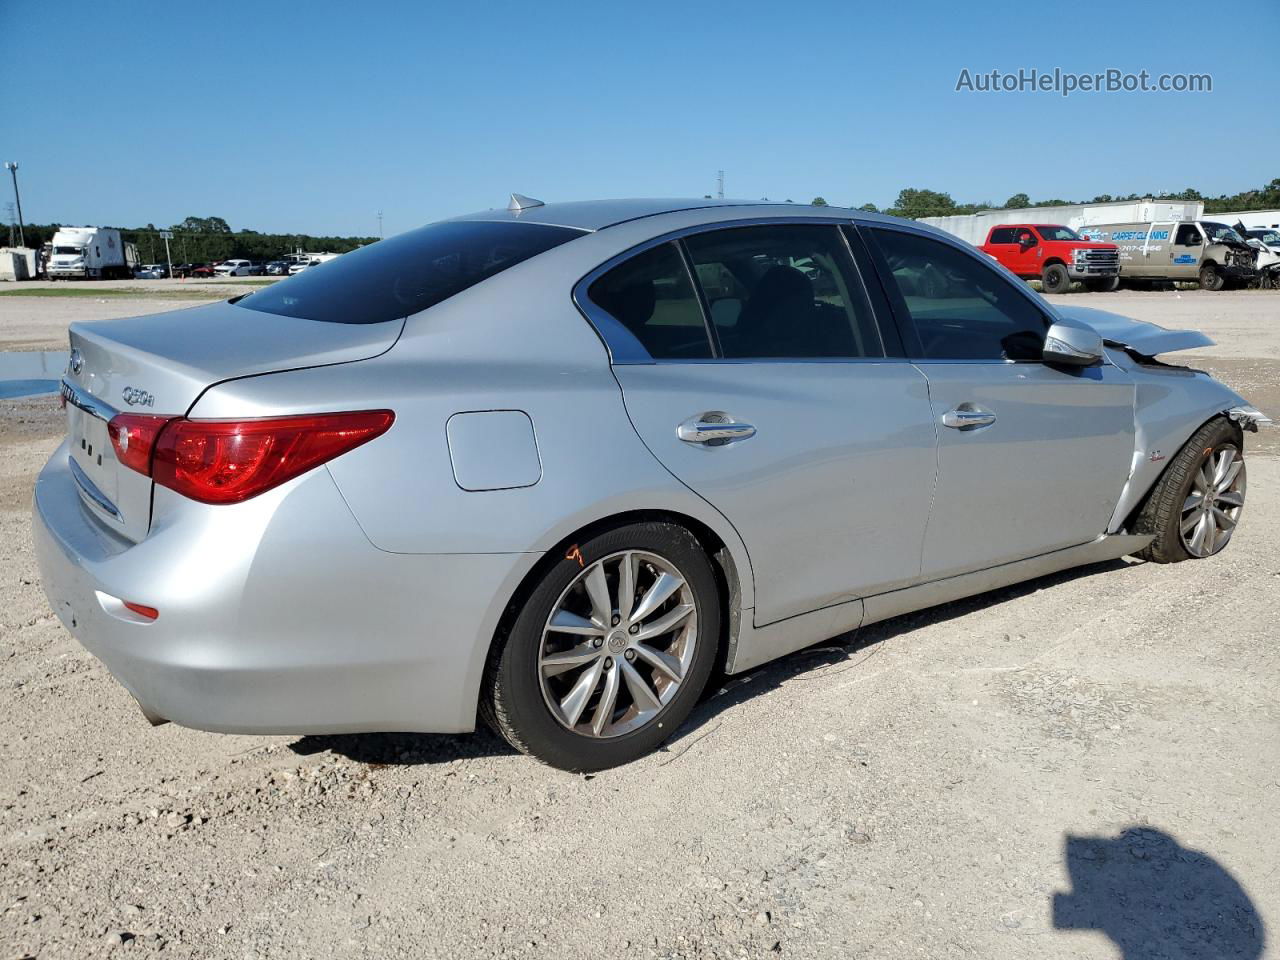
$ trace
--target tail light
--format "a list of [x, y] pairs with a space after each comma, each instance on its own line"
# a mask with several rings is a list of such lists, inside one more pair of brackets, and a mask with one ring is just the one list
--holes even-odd
[[394, 413], [386, 410], [227, 421], [153, 418], [162, 421], [144, 466], [121, 462], [153, 477], [156, 483], [197, 501], [212, 504], [238, 503], [262, 493], [385, 433], [394, 421]]
[[132, 470], [149, 475], [151, 466], [151, 458], [156, 439], [163, 427], [174, 418], [170, 417], [126, 413], [115, 416], [108, 424], [108, 433], [119, 462]]

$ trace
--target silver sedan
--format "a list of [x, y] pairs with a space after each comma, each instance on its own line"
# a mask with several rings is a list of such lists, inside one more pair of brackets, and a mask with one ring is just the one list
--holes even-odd
[[661, 745], [691, 712], [715, 670], [734, 674], [861, 625], [1066, 568], [1132, 553], [1158, 563], [1210, 557], [1228, 545], [1245, 506], [1244, 432], [1266, 418], [1206, 374], [1153, 358], [1210, 342], [1203, 335], [1050, 304], [971, 247], [915, 223], [829, 207], [645, 200], [549, 204], [515, 196], [508, 209], [443, 221], [372, 245], [245, 297], [171, 313], [71, 326], [71, 360], [62, 386], [69, 431], [35, 486], [34, 533], [44, 585], [56, 614], [137, 699], [148, 718], [230, 733], [469, 732], [481, 715], [515, 747], [559, 767], [587, 771], [630, 761]]

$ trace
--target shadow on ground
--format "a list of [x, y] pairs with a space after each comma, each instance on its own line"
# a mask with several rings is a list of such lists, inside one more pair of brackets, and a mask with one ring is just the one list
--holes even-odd
[[[1090, 576], [1121, 572], [1134, 565], [1132, 561], [1112, 560], [1065, 571], [887, 620], [831, 639], [744, 674], [713, 679], [702, 701], [661, 752], [678, 754], [711, 731], [707, 724], [722, 712], [772, 690], [798, 675], [820, 676], [816, 671], [853, 660], [845, 669], [855, 669], [862, 658], [874, 655], [883, 643], [912, 630], [944, 622], [1045, 589]], [[480, 722], [475, 734], [453, 735], [393, 733], [305, 736], [289, 746], [297, 755], [309, 755], [329, 751], [368, 764], [409, 765], [448, 762], [455, 759], [510, 754], [515, 751]]]
[[1053, 926], [1061, 930], [1100, 930], [1116, 944], [1125, 960], [1255, 960], [1261, 956], [1265, 941], [1264, 925], [1249, 897], [1227, 869], [1205, 853], [1181, 846], [1174, 837], [1158, 829], [1136, 826], [1125, 829], [1116, 837], [1066, 836], [1065, 856], [1072, 887], [1071, 892], [1054, 894], [1052, 902]]

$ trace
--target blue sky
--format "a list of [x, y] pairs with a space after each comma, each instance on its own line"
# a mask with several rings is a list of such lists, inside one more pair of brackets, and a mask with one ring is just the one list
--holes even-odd
[[[1280, 3], [1266, 0], [1229, 8], [1175, 0], [1147, 3], [874, 2], [558, 4], [329, 3], [255, 4], [28, 3], [0, 0], [0, 34], [6, 37], [7, 103], [0, 115], [0, 159], [18, 159], [26, 220], [126, 225], [169, 224], [189, 215], [225, 217], [235, 229], [376, 235], [379, 209], [388, 235], [441, 217], [503, 204], [512, 190], [549, 200], [620, 196], [701, 196], [714, 191], [716, 170], [725, 169], [727, 196], [888, 205], [903, 186], [949, 191], [957, 200], [1001, 202], [1018, 191], [1039, 199], [1195, 188], [1212, 195], [1258, 186], [1280, 175], [1280, 136], [1274, 70]], [[1013, 72], [1020, 68], [1212, 73], [1210, 94], [955, 93], [959, 70]], [[1234, 18], [1211, 29], [1216, 13]]]

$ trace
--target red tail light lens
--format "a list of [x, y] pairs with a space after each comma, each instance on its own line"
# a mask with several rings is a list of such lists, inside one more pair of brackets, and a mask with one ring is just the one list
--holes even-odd
[[235, 421], [192, 420], [178, 419], [167, 423], [156, 442], [151, 469], [156, 482], [194, 500], [211, 504], [238, 503], [260, 494], [381, 435], [394, 423], [394, 412], [382, 410]]
[[128, 468], [147, 475], [151, 473], [151, 457], [156, 439], [164, 425], [173, 417], [133, 414], [120, 414], [109, 420], [108, 431], [118, 461]]

